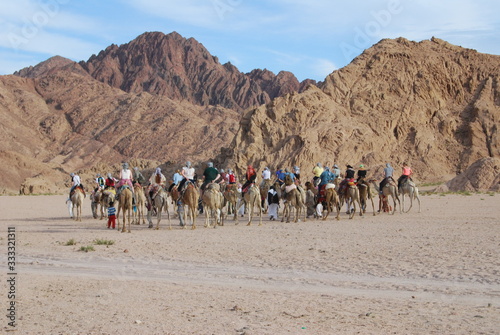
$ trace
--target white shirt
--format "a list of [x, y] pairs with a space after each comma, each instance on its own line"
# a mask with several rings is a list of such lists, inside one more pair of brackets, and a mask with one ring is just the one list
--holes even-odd
[[271, 178], [271, 172], [268, 170], [264, 170], [262, 173], [262, 177], [265, 181], [266, 180]]
[[120, 179], [132, 179], [132, 173], [130, 169], [125, 170], [123, 169], [122, 168], [120, 175]]
[[79, 176], [75, 174], [73, 177], [73, 186], [77, 186], [81, 184], [81, 180]]
[[188, 179], [193, 180], [194, 178], [195, 173], [195, 169], [191, 167], [192, 168], [184, 167], [183, 168], [184, 176]]

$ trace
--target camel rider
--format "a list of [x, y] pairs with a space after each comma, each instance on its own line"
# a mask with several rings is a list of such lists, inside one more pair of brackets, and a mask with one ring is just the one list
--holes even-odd
[[270, 182], [271, 176], [271, 172], [268, 167], [265, 167], [263, 171], [262, 172], [262, 179], [261, 186], [262, 188], [265, 184]]
[[225, 182], [226, 184], [227, 182], [227, 174], [224, 169], [220, 169], [220, 178], [218, 182], [220, 184]]
[[122, 188], [126, 185], [129, 187], [133, 195], [134, 195], [134, 191], [132, 181], [133, 176], [132, 172], [129, 168], [128, 162], [127, 164], [126, 162], [122, 164], [122, 168], [120, 172], [119, 179], [119, 181], [116, 186], [117, 190], [117, 195], [119, 195]]
[[81, 181], [80, 176], [75, 173], [70, 173], [71, 180], [72, 186], [70, 190], [70, 199], [76, 187], [80, 187], [84, 195], [85, 198], [86, 196], [85, 191], [83, 186], [81, 183]]
[[108, 173], [105, 182], [106, 189], [110, 188], [115, 189], [115, 184], [116, 182], [114, 178], [113, 178], [111, 173]]
[[285, 184], [287, 184], [287, 176], [291, 182], [294, 183], [295, 183], [295, 174], [291, 172], [287, 169], [285, 169], [285, 174], [284, 181], [285, 179]]
[[412, 180], [410, 176], [414, 173], [413, 172], [412, 169], [408, 166], [406, 162], [404, 163], [403, 164], [402, 170], [402, 174], [398, 179], [398, 189], [400, 188], [402, 184], [408, 180]]
[[233, 171], [232, 169], [228, 169], [228, 177], [227, 175], [228, 184], [236, 184], [236, 176], [235, 176]]
[[242, 194], [246, 193], [251, 184], [255, 182], [257, 175], [257, 174], [254, 168], [250, 165], [247, 166], [246, 177], [246, 182], [243, 184], [242, 189]]
[[340, 178], [341, 172], [337, 164], [334, 164], [333, 167], [332, 173], [333, 173], [335, 177], [334, 176], [334, 180], [338, 178]]
[[318, 187], [319, 192], [318, 193], [318, 203], [322, 203], [326, 201], [326, 196], [325, 191], [326, 185], [333, 182], [335, 178], [334, 179], [334, 174], [330, 171], [329, 167], [325, 166], [324, 170], [320, 176], [320, 181]]
[[393, 179], [394, 168], [389, 164], [391, 163], [386, 163], [386, 167], [384, 169], [384, 179], [381, 181], [379, 186], [380, 194], [382, 194], [383, 187], [388, 183], [390, 179]]
[[326, 186], [326, 184], [334, 182], [335, 176], [330, 170], [328, 167], [325, 167], [323, 172], [320, 176], [320, 179], [319, 188]]
[[219, 180], [221, 176], [218, 170], [214, 167], [212, 162], [208, 162], [207, 164], [207, 168], [205, 169], [202, 177], [203, 181], [202, 186], [201, 184], [202, 196], [207, 185], [213, 182], [217, 182], [217, 180]]
[[173, 176], [172, 181], [172, 183], [169, 188], [168, 191], [171, 192], [174, 187], [178, 187], [179, 183], [182, 181], [183, 177], [181, 174], [181, 170], [177, 169]]
[[345, 179], [342, 180], [339, 186], [339, 194], [343, 194], [344, 193], [347, 186], [348, 182], [354, 182], [355, 172], [355, 171], [352, 166], [348, 164], [346, 167]]
[[357, 173], [357, 183], [363, 182], [366, 177], [367, 173], [367, 170], [365, 169], [363, 164], [361, 164]]
[[324, 169], [321, 163], [317, 163], [312, 170], [313, 176], [314, 174], [313, 181], [313, 185], [317, 186], [319, 182], [319, 179], [324, 170]]
[[151, 176], [149, 180], [148, 194], [149, 194], [150, 199], [154, 199], [154, 198], [158, 192], [161, 187], [165, 187], [166, 183], [166, 177], [162, 174], [161, 169], [160, 167], [157, 167], [155, 171]]
[[145, 178], [140, 171], [138, 167], [134, 167], [133, 178], [133, 184], [137, 183], [140, 185], [144, 185], [146, 181]]
[[285, 175], [285, 172], [280, 168], [278, 168], [276, 172], [276, 177], [279, 184], [281, 187], [284, 183]]
[[187, 181], [191, 182], [195, 187], [197, 186], [195, 180], [195, 170], [192, 166], [191, 162], [187, 160], [186, 165], [186, 166], [182, 168], [181, 173], [183, 177], [183, 178], [178, 187], [178, 190], [182, 192], [184, 190], [184, 186]]
[[293, 173], [295, 177], [295, 178], [300, 184], [300, 168], [298, 166], [294, 166], [293, 169]]
[[101, 174], [97, 174], [96, 177], [96, 181], [95, 179], [96, 185], [95, 192], [100, 191], [98, 190], [103, 190], [105, 187], [105, 181]]

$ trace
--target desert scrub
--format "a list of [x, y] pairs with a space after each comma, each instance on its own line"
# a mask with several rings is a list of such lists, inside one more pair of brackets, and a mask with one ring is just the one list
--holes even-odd
[[94, 247], [90, 245], [88, 246], [82, 246], [79, 250], [84, 252], [95, 251]]
[[63, 245], [68, 246], [76, 245], [76, 243], [75, 239], [71, 239], [69, 240]]
[[94, 239], [94, 244], [99, 245], [107, 245], [107, 246], [115, 244], [113, 240], [97, 239], [95, 241]]

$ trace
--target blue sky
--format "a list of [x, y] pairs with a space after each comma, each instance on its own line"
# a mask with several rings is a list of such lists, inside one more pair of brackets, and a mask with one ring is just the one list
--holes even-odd
[[76, 61], [85, 60], [112, 44], [125, 44], [146, 31], [177, 32], [187, 38], [192, 37], [204, 45], [222, 63], [230, 61], [244, 73], [256, 68], [266, 68], [277, 74], [281, 70], [291, 71], [301, 80], [308, 78], [322, 80], [331, 72], [346, 65], [364, 50], [384, 38], [404, 37], [416, 41], [437, 37], [457, 45], [496, 55], [500, 54], [500, 1], [492, 0], [354, 0], [348, 1], [326, 0], [135, 0], [18, 0], [3, 1], [0, 7], [0, 74], [10, 74], [24, 67], [37, 64], [57, 54]]

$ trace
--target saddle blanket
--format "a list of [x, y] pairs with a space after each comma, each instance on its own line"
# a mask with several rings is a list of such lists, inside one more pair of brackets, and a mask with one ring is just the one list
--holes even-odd
[[286, 186], [285, 185], [285, 190], [287, 193], [293, 190], [294, 189], [295, 189], [298, 187], [294, 184]]
[[331, 183], [327, 183], [329, 184], [326, 184], [325, 189], [330, 189], [335, 188], [335, 184]]

